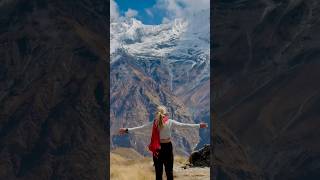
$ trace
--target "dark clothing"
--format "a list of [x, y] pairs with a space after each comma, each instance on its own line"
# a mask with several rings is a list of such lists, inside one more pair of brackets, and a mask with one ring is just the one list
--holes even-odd
[[156, 174], [156, 180], [162, 180], [163, 169], [163, 165], [165, 166], [165, 170], [167, 178], [167, 180], [173, 180], [173, 163], [174, 159], [173, 154], [172, 144], [171, 142], [169, 143], [161, 143], [160, 142], [161, 148], [159, 151], [158, 158], [154, 157], [153, 158]]

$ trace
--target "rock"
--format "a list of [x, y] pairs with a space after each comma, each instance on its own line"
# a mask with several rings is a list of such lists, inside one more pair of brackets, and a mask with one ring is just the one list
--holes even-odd
[[210, 167], [210, 146], [209, 144], [205, 144], [203, 148], [202, 148], [197, 151], [192, 152], [192, 153], [189, 158], [189, 162], [194, 166], [198, 166], [205, 167], [203, 166]]

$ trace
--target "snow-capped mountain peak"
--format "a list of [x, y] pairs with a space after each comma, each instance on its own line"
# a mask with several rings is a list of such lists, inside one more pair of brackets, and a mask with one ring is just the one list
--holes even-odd
[[124, 18], [119, 22], [111, 24], [111, 55], [119, 48], [123, 48], [127, 50], [130, 54], [139, 55], [146, 54], [159, 57], [164, 55], [172, 50], [173, 42], [174, 40], [178, 39], [187, 28], [187, 21], [181, 19], [177, 19], [170, 23], [157, 25], [144, 25], [138, 20], [134, 18]]
[[[111, 65], [115, 62], [125, 53], [130, 56], [134, 57], [135, 61], [148, 61], [159, 60], [165, 63], [171, 78], [169, 83], [172, 90], [175, 86], [174, 81], [178, 82], [176, 87], [183, 87], [181, 82], [188, 86], [183, 89], [192, 89], [205, 81], [209, 80], [210, 68], [210, 41], [209, 43], [210, 35], [209, 15], [210, 11], [209, 10], [202, 10], [185, 18], [176, 19], [170, 22], [157, 25], [146, 25], [134, 18], [122, 17], [116, 22], [111, 23]], [[185, 82], [181, 79], [191, 79]]]
[[[201, 53], [209, 55], [209, 11], [200, 11], [200, 12], [184, 19], [176, 19], [168, 23], [157, 25], [146, 25], [134, 18], [121, 17], [119, 21], [111, 23], [110, 31], [111, 33], [111, 54], [113, 57], [117, 50], [118, 49], [123, 49], [130, 54], [135, 56], [164, 58], [169, 55], [174, 56], [178, 55], [181, 56], [190, 57], [192, 52]], [[111, 57], [111, 63], [115, 60]]]

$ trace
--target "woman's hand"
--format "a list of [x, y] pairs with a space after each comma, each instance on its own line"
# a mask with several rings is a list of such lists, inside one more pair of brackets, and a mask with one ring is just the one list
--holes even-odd
[[200, 128], [207, 128], [208, 126], [208, 124], [206, 123], [200, 123]]
[[127, 128], [120, 128], [119, 130], [119, 134], [122, 135], [127, 133], [128, 132]]

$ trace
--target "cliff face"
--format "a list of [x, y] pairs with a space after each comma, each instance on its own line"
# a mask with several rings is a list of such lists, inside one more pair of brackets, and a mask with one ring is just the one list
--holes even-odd
[[106, 128], [107, 112], [107, 100], [106, 96], [107, 80], [107, 50], [106, 31], [107, 8], [104, 1], [37, 1], [13, 0], [0, 2], [0, 57], [0, 175], [1, 179], [105, 179], [107, 175], [106, 167], [107, 147], [107, 133]]
[[[274, 1], [270, 0], [224, 1], [215, 1], [212, 31], [214, 35], [214, 58], [213, 94], [218, 123], [224, 123], [238, 139], [252, 165], [264, 174], [264, 178], [271, 179], [319, 179], [320, 146], [317, 140], [320, 134], [318, 130], [320, 126], [318, 120], [320, 115], [318, 109], [320, 101], [320, 87], [317, 80], [320, 76], [319, 66], [320, 44], [318, 31], [320, 26], [318, 19], [320, 11], [320, 3], [314, 0], [306, 1]], [[219, 159], [225, 159], [224, 154]]]

